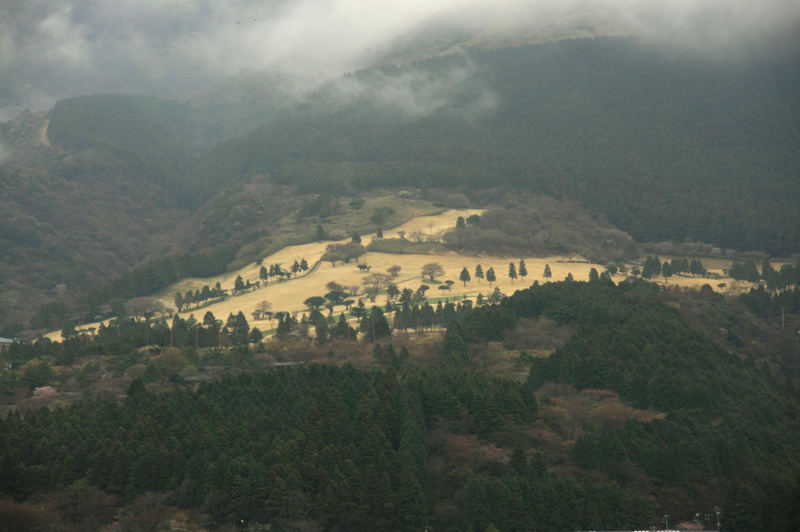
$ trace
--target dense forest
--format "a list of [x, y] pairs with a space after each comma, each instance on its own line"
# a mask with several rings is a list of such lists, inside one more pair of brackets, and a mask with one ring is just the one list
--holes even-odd
[[[89, 398], [68, 406], [9, 414], [0, 424], [2, 491], [15, 499], [0, 508], [8, 519], [25, 519], [31, 501], [61, 501], [36, 518], [72, 527], [118, 519], [132, 526], [146, 526], [145, 519], [163, 520], [170, 507], [202, 512], [212, 524], [267, 523], [293, 530], [313, 522], [326, 529], [418, 529], [426, 525], [442, 529], [555, 530], [644, 528], [656, 523], [661, 511], [687, 516], [721, 506], [724, 530], [796, 530], [800, 463], [797, 378], [713, 342], [664, 291], [643, 281], [626, 281], [617, 287], [602, 276], [593, 281], [539, 284], [483, 306], [405, 304], [382, 312], [379, 306], [361, 314], [361, 342], [353, 329], [336, 336], [333, 320], [330, 335], [313, 339], [346, 355], [374, 342], [372, 370], [316, 363], [304, 368], [277, 368], [265, 372], [253, 361], [245, 317], [230, 316], [223, 331], [213, 318], [192, 326], [176, 318], [171, 325], [131, 320], [104, 328], [94, 339], [76, 335], [59, 344], [14, 345], [8, 357], [21, 367], [30, 361], [17, 384], [4, 377], [2, 391], [50, 384], [64, 371], [50, 371], [45, 361], [64, 367], [102, 355], [121, 371], [145, 357], [135, 346], [179, 346], [197, 366], [205, 359], [232, 357], [229, 377], [195, 387], [172, 369], [154, 367], [130, 382], [127, 398]], [[495, 342], [518, 336], [543, 320], [570, 333], [551, 355], [532, 357], [520, 351], [518, 362], [529, 367], [527, 380], [500, 377], [481, 367]], [[588, 419], [572, 429], [562, 417], [564, 392], [592, 397], [618, 397], [621, 402], [610, 411], [586, 403], [571, 415]], [[395, 343], [404, 329], [446, 326], [434, 359], [419, 357], [423, 343]], [[739, 301], [712, 294], [692, 296], [723, 306], [749, 304], [750, 294]], [[287, 324], [275, 347], [292, 345], [292, 329], [314, 323], [313, 311], [307, 322]], [[158, 393], [147, 390], [161, 378], [173, 391]], [[230, 355], [215, 348], [224, 334]], [[497, 449], [480, 459], [473, 448]]]

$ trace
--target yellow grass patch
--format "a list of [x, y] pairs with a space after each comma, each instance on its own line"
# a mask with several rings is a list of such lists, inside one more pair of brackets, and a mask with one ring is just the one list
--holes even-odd
[[[525, 258], [528, 276], [514, 281], [508, 278], [509, 263], [513, 262], [517, 269], [520, 257], [497, 257], [462, 255], [452, 252], [437, 254], [392, 254], [371, 252], [360, 257], [359, 262], [371, 266], [369, 273], [359, 270], [356, 263], [332, 265], [325, 261], [312, 273], [298, 276], [283, 282], [271, 283], [256, 290], [199, 308], [192, 308], [180, 313], [181, 318], [188, 318], [192, 313], [199, 321], [209, 310], [218, 319], [226, 319], [229, 314], [243, 312], [251, 326], [259, 327], [262, 331], [272, 329], [276, 323], [265, 320], [254, 321], [251, 314], [259, 302], [270, 301], [272, 311], [282, 311], [300, 314], [308, 310], [302, 302], [310, 296], [322, 296], [329, 291], [325, 285], [332, 281], [345, 286], [362, 286], [362, 279], [372, 273], [386, 273], [390, 266], [397, 265], [402, 268], [398, 276], [391, 279], [400, 289], [409, 288], [416, 290], [422, 283], [431, 286], [426, 295], [430, 298], [460, 299], [466, 297], [474, 300], [480, 292], [486, 298], [497, 286], [505, 295], [510, 295], [516, 290], [529, 287], [533, 282], [561, 281], [571, 274], [576, 281], [587, 280], [592, 267], [601, 272], [606, 268], [598, 264], [593, 264], [578, 256], [552, 256], [541, 258]], [[384, 231], [384, 238], [397, 238], [403, 231], [407, 236], [418, 231], [433, 239], [454, 228], [457, 218], [483, 213], [481, 209], [453, 209], [434, 215], [418, 216], [396, 228]], [[167, 307], [174, 307], [174, 293], [200, 289], [205, 285], [214, 286], [218, 281], [223, 289], [232, 290], [237, 275], [254, 283], [259, 280], [260, 265], [254, 262], [237, 270], [208, 278], [188, 278], [177, 282], [155, 296], [163, 300]], [[286, 247], [262, 259], [263, 265], [278, 264], [288, 271], [295, 260], [305, 259], [310, 268], [318, 261], [332, 240]], [[749, 290], [750, 283], [739, 283], [727, 277], [717, 280], [680, 276], [674, 276], [665, 282], [662, 277], [653, 280], [662, 284], [696, 288], [708, 283], [717, 291], [739, 292]], [[433, 261], [442, 265], [444, 274], [431, 283], [420, 275], [422, 266]], [[474, 278], [475, 268], [479, 263], [485, 273], [490, 268], [494, 269], [497, 281], [490, 286], [488, 281]], [[713, 265], [707, 265], [711, 272], [723, 275], [722, 268], [729, 268], [730, 262], [718, 258]], [[465, 266], [472, 278], [465, 286], [459, 279], [460, 272]], [[454, 281], [450, 291], [437, 289], [446, 280]], [[377, 235], [369, 234], [361, 237], [365, 247]], [[46, 336], [53, 340], [60, 340], [60, 331], [53, 331]], [[374, 304], [385, 305], [386, 295], [380, 294]], [[542, 274], [549, 263], [552, 278], [545, 279]], [[627, 275], [613, 275], [614, 282], [622, 282]], [[99, 326], [99, 322], [80, 326], [84, 330]], [[368, 306], [372, 304], [359, 292], [357, 297], [363, 297]], [[338, 314], [345, 307], [337, 307], [333, 310]], [[718, 283], [726, 283], [724, 290], [718, 287]]]

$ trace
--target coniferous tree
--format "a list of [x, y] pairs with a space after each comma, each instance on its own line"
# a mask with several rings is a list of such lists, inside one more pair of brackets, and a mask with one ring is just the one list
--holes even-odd
[[174, 300], [174, 302], [178, 310], [178, 312], [181, 312], [184, 304], [184, 300], [183, 296], [180, 292], [176, 292]]
[[493, 267], [490, 267], [486, 272], [486, 279], [489, 283], [491, 287], [492, 283], [496, 281], [496, 278], [495, 273]]
[[466, 287], [466, 283], [471, 280], [470, 274], [469, 273], [465, 266], [461, 272], [459, 278], [464, 284]]
[[474, 275], [476, 279], [483, 279], [484, 277], [484, 273], [481, 265], [479, 263], [477, 266], [476, 264]]
[[509, 265], [508, 272], [508, 277], [511, 279], [512, 285], [514, 280], [515, 279], [517, 278], [516, 266], [512, 261]]
[[524, 259], [520, 259], [518, 270], [518, 276], [522, 278], [524, 280], [528, 273]]
[[546, 264], [543, 273], [543, 277], [546, 279], [548, 279], [552, 277], [552, 273], [549, 264]]

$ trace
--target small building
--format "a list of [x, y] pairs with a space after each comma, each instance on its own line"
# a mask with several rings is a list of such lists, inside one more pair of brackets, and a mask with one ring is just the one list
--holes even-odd
[[5, 351], [10, 348], [11, 344], [13, 344], [14, 340], [2, 337], [0, 337], [0, 353], [4, 352]]

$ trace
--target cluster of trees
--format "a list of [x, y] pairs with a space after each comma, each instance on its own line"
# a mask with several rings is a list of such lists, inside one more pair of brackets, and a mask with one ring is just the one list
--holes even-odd
[[[762, 284], [756, 288], [752, 288], [748, 293], [742, 294], [738, 297], [739, 301], [752, 312], [764, 318], [778, 317], [782, 315], [794, 314], [800, 312], [800, 287], [795, 287], [791, 289], [786, 289], [779, 292], [769, 292]], [[781, 326], [785, 325], [781, 322]]]
[[673, 275], [688, 274], [702, 276], [706, 274], [706, 270], [701, 261], [694, 258], [691, 261], [685, 258], [674, 258], [670, 261], [661, 262], [657, 256], [647, 256], [642, 265], [641, 276], [646, 279], [661, 275], [665, 278], [669, 278]]
[[322, 261], [330, 262], [334, 264], [338, 261], [345, 263], [349, 263], [351, 260], [356, 259], [366, 253], [366, 248], [359, 242], [353, 241], [343, 244], [331, 244], [327, 246], [326, 251], [321, 258]]
[[280, 264], [273, 264], [268, 267], [261, 265], [259, 269], [259, 278], [266, 283], [270, 278], [281, 278], [279, 279], [289, 278], [294, 274], [308, 271], [309, 266], [305, 258], [303, 258], [299, 261], [295, 260], [288, 271], [283, 269]]
[[731, 277], [737, 280], [742, 280], [754, 283], [765, 282], [767, 290], [771, 292], [778, 290], [783, 290], [792, 285], [800, 285], [800, 262], [794, 265], [790, 263], [786, 263], [781, 266], [780, 270], [775, 270], [770, 263], [768, 259], [763, 259], [760, 273], [754, 260], [750, 259], [742, 262], [737, 261], [733, 262], [728, 272]]
[[185, 307], [188, 310], [192, 304], [197, 308], [209, 302], [223, 300], [227, 295], [227, 291], [222, 288], [218, 281], [212, 289], [207, 284], [195, 291], [189, 289], [184, 295], [177, 291], [174, 297], [174, 302], [178, 312], [182, 312]]

